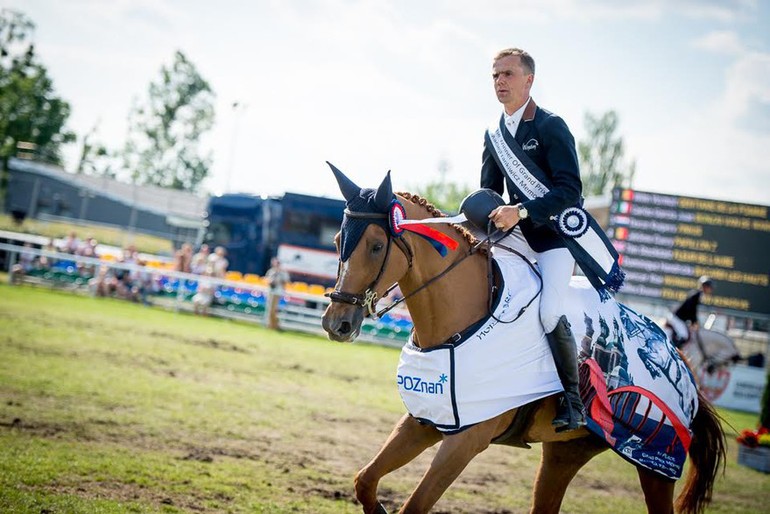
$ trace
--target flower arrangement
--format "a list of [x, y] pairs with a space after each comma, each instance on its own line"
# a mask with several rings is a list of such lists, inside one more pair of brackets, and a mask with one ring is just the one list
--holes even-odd
[[765, 473], [770, 473], [770, 430], [762, 425], [758, 430], [754, 431], [747, 429], [742, 431], [737, 440], [739, 444], [738, 451], [738, 464], [746, 466]]
[[737, 442], [749, 448], [755, 448], [761, 446], [770, 448], [770, 430], [764, 426], [754, 431], [747, 429], [743, 430], [737, 438]]

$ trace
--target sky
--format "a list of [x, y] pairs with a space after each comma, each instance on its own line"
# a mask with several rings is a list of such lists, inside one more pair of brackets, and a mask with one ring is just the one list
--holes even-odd
[[[331, 161], [362, 187], [376, 187], [390, 169], [395, 189], [411, 191], [438, 178], [440, 162], [448, 163], [447, 180], [477, 188], [484, 130], [499, 118], [501, 107], [494, 94], [491, 76], [492, 57], [500, 48], [521, 47], [535, 58], [537, 69], [532, 95], [537, 104], [563, 117], [578, 141], [585, 138], [584, 115], [616, 110], [628, 162], [636, 161], [635, 189], [770, 206], [770, 2], [759, 0], [442, 0], [255, 0], [251, 2], [180, 0], [0, 0], [0, 6], [21, 10], [35, 22], [36, 52], [48, 69], [58, 94], [72, 105], [68, 127], [81, 136], [97, 127], [96, 137], [110, 148], [122, 148], [128, 129], [127, 117], [133, 101], [145, 99], [148, 86], [181, 49], [216, 93], [216, 125], [203, 141], [215, 159], [204, 188], [213, 193], [281, 194], [285, 191], [341, 197], [326, 161]], [[77, 147], [66, 149], [67, 169], [76, 166]]]

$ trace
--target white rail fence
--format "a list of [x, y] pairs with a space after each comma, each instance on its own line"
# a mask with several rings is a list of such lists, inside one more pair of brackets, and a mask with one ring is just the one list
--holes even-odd
[[[214, 299], [208, 310], [209, 315], [252, 323], [266, 325], [266, 307], [269, 290], [266, 286], [156, 268], [137, 264], [112, 261], [4, 243], [0, 243], [0, 252], [5, 252], [9, 282], [14, 283], [25, 282], [68, 290], [78, 293], [96, 295], [99, 276], [130, 276], [138, 291], [137, 300], [153, 306], [184, 312], [194, 312], [192, 298], [200, 281], [205, 280], [214, 286]], [[293, 291], [289, 288], [280, 292], [281, 297], [278, 309], [278, 318], [282, 329], [322, 335], [321, 317], [330, 300], [324, 296]], [[365, 319], [357, 340], [400, 348], [408, 336], [411, 326], [408, 311], [397, 309], [381, 320]], [[50, 264], [41, 266], [41, 257]]]

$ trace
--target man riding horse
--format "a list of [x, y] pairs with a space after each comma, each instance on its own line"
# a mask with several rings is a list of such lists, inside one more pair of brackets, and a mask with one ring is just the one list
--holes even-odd
[[[565, 302], [566, 314], [582, 344], [586, 398], [590, 414], [585, 428], [558, 432], [551, 422], [557, 410], [559, 378], [537, 310], [527, 308], [539, 297], [541, 283], [530, 261], [511, 253], [495, 255], [491, 262], [481, 243], [423, 199], [409, 193], [393, 193], [389, 173], [378, 189], [362, 189], [332, 166], [346, 202], [344, 221], [336, 240], [340, 254], [337, 280], [321, 324], [333, 341], [352, 341], [359, 335], [364, 317], [377, 312], [376, 303], [395, 282], [401, 288], [415, 327], [400, 356], [396, 384], [407, 409], [379, 451], [355, 476], [355, 495], [366, 514], [386, 514], [377, 494], [381, 478], [408, 463], [433, 445], [439, 444], [430, 465], [398, 512], [424, 513], [430, 510], [473, 458], [493, 443], [528, 447], [528, 443], [542, 443], [542, 456], [533, 495], [532, 512], [557, 514], [573, 476], [596, 455], [610, 448], [636, 465], [648, 513], [673, 512], [674, 481], [682, 475], [687, 454], [693, 459], [676, 505], [683, 514], [699, 514], [710, 500], [713, 484], [724, 457], [725, 439], [716, 414], [696, 388], [694, 377], [688, 371], [672, 382], [668, 376], [681, 365], [679, 354], [665, 352], [669, 345], [664, 334], [651, 321], [612, 300], [603, 302], [595, 290], [598, 273], [574, 280]], [[484, 226], [489, 208], [481, 218], [465, 216], [477, 226]], [[498, 206], [503, 200], [490, 190], [481, 190], [494, 196]]]
[[581, 182], [574, 138], [562, 118], [537, 106], [529, 94], [534, 80], [535, 64], [533, 58], [522, 49], [513, 48], [500, 51], [494, 59], [492, 76], [497, 97], [504, 107], [503, 116], [486, 132], [480, 185], [501, 194], [506, 184], [511, 204], [495, 208], [489, 217], [498, 230], [509, 231], [518, 225], [542, 272], [543, 285], [540, 303], [540, 315], [564, 390], [564, 395], [553, 423], [557, 431], [574, 430], [586, 424], [584, 405], [580, 397], [576, 345], [563, 304], [576, 261], [594, 286], [605, 298], [620, 287], [623, 278], [617, 263], [617, 254], [596, 223], [581, 206]]
[[703, 294], [709, 295], [712, 294], [714, 289], [713, 282], [708, 276], [701, 276], [698, 281], [698, 289], [689, 292], [683, 302], [676, 307], [666, 319], [667, 324], [671, 327], [672, 333], [671, 341], [677, 348], [681, 348], [690, 338], [690, 330], [697, 330], [699, 325], [698, 316], [698, 308]]

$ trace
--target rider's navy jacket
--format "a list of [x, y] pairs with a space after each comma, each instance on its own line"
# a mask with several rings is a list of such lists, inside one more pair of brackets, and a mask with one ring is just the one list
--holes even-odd
[[524, 151], [539, 167], [549, 179], [551, 183], [544, 183], [550, 190], [544, 197], [522, 202], [516, 193], [511, 181], [497, 164], [489, 148], [484, 146], [480, 184], [482, 188], [489, 188], [502, 195], [505, 182], [509, 195], [510, 205], [521, 203], [529, 212], [529, 217], [520, 222], [522, 232], [533, 251], [540, 252], [565, 246], [552, 224], [550, 217], [558, 214], [565, 209], [580, 204], [582, 188], [574, 139], [566, 124], [559, 116], [539, 107], [530, 99], [516, 133], [515, 138]]
[[693, 323], [698, 323], [698, 318], [697, 314], [702, 292], [699, 290], [694, 290], [689, 292], [686, 298], [679, 307], [675, 310], [674, 314], [683, 321]]

